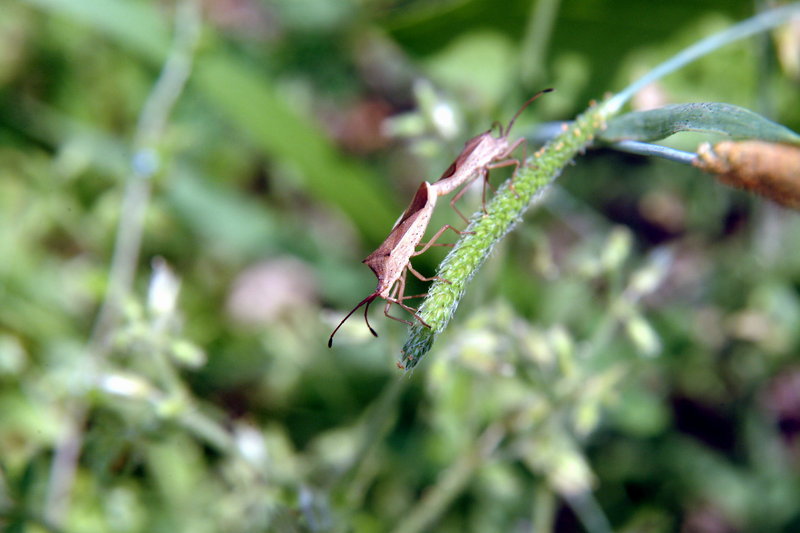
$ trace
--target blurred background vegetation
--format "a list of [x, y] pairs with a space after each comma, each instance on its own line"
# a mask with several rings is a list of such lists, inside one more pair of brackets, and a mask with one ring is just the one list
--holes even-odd
[[[800, 363], [800, 224], [795, 214], [718, 184], [692, 167], [593, 149], [564, 172], [544, 203], [512, 233], [476, 277], [454, 320], [416, 370], [406, 375], [395, 367], [406, 328], [375, 313], [376, 340], [355, 316], [327, 349], [326, 338], [345, 311], [374, 289], [375, 279], [360, 261], [381, 242], [421, 181], [440, 176], [468, 138], [509, 117], [529, 95], [546, 86], [557, 88], [525, 112], [514, 132], [534, 138], [538, 123], [572, 119], [593, 99], [620, 88], [678, 50], [753, 14], [753, 2], [741, 0], [612, 1], [368, 0], [0, 0], [0, 525], [7, 531], [123, 532], [154, 531], [492, 531], [763, 532], [800, 530]], [[746, 107], [800, 130], [797, 25], [717, 51], [642, 92], [634, 106], [717, 100]], [[413, 263], [430, 276], [445, 251], [432, 249]], [[706, 136], [679, 135], [669, 144], [691, 150]], [[443, 202], [431, 227], [459, 221]], [[463, 200], [465, 212], [480, 206], [479, 191]]]

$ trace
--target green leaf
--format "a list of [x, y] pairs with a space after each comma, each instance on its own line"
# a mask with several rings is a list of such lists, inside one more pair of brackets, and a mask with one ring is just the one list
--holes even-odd
[[744, 108], [729, 104], [714, 102], [670, 105], [654, 110], [628, 113], [609, 121], [608, 126], [601, 136], [602, 141], [613, 142], [624, 140], [649, 141], [659, 140], [681, 131], [689, 131], [725, 134], [735, 139], [758, 139], [766, 141], [800, 144], [800, 135], [785, 127]]

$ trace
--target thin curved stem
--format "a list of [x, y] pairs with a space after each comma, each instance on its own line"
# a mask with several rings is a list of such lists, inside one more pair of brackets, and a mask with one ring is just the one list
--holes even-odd
[[452, 464], [449, 468], [442, 473], [435, 485], [426, 490], [424, 498], [408, 513], [404, 517], [400, 524], [394, 529], [394, 533], [414, 533], [431, 530], [431, 527], [449, 505], [466, 487], [477, 469], [483, 465], [500, 444], [507, 433], [501, 424], [495, 423], [487, 428]]
[[170, 113], [182, 92], [191, 71], [193, 57], [200, 30], [200, 16], [196, 0], [183, 0], [178, 6], [176, 17], [176, 31], [175, 40], [161, 73], [145, 103], [139, 118], [134, 140], [134, 153], [132, 159], [132, 172], [127, 182], [122, 203], [109, 276], [108, 288], [93, 329], [89, 344], [89, 352], [102, 356], [108, 349], [111, 334], [115, 328], [121, 304], [131, 288], [135, 275], [144, 223], [144, 216], [148, 206], [153, 177], [160, 169], [157, 151]]
[[[121, 306], [133, 283], [138, 259], [145, 214], [149, 202], [152, 176], [159, 170], [155, 149], [160, 142], [167, 119], [187, 81], [200, 31], [200, 11], [196, 0], [182, 0], [176, 10], [175, 35], [172, 47], [161, 73], [145, 103], [136, 129], [132, 172], [125, 189], [109, 275], [108, 288], [87, 345], [88, 364], [96, 366], [108, 353], [118, 321]], [[60, 525], [67, 513], [71, 488], [74, 482], [88, 409], [83, 400], [75, 398], [65, 408], [65, 422], [58, 439], [51, 465], [45, 505], [46, 519], [56, 526]]]
[[800, 3], [797, 2], [761, 13], [732, 26], [725, 30], [701, 40], [678, 53], [655, 67], [646, 74], [608, 100], [607, 104], [609, 113], [614, 114], [637, 92], [649, 84], [710, 53], [724, 46], [786, 23], [791, 15], [800, 13]]
[[617, 150], [638, 155], [647, 156], [653, 156], [684, 164], [691, 165], [697, 156], [695, 153], [684, 151], [661, 145], [637, 141], [626, 140], [614, 143], [608, 146]]

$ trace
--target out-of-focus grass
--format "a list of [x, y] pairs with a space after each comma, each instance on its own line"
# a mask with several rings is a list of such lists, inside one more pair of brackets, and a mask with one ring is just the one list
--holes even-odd
[[[87, 339], [104, 293], [136, 122], [171, 44], [173, 9], [169, 3], [145, 1], [28, 0], [2, 3], [0, 45], [0, 526], [11, 531], [25, 527], [69, 531], [415, 531], [581, 530], [673, 530], [697, 524], [788, 532], [800, 521], [792, 433], [799, 407], [795, 401], [799, 310], [796, 216], [714, 184], [691, 169], [605, 152], [589, 153], [565, 172], [544, 208], [531, 215], [490, 258], [429, 358], [408, 378], [393, 367], [405, 328], [375, 315], [376, 340], [354, 319], [328, 351], [324, 341], [342, 312], [372, 290], [374, 279], [359, 261], [382, 240], [419, 180], [439, 176], [469, 137], [511, 114], [528, 93], [548, 85], [558, 89], [521, 117], [517, 132], [531, 132], [536, 121], [571, 119], [586, 105], [686, 45], [750, 13], [749, 2], [648, 6], [635, 2], [561, 5], [540, 78], [523, 88], [518, 74], [529, 2], [512, 2], [502, 11], [489, 1], [385, 3], [274, 2], [206, 3], [203, 31], [190, 78], [157, 148], [163, 170], [153, 185], [137, 275], [109, 356], [98, 362], [87, 355]], [[713, 99], [754, 108], [797, 131], [796, 89], [774, 63], [768, 77], [756, 75], [755, 50], [750, 44], [728, 48], [663, 81], [655, 95], [681, 101]], [[57, 525], [46, 521], [53, 453], [69, 425], [65, 405], [77, 403], [88, 409], [66, 515]], [[164, 317], [145, 296], [156, 256], [164, 258], [181, 281], [178, 307]], [[416, 110], [421, 78], [455, 114], [456, 134], [447, 138], [432, 117]], [[405, 140], [380, 140], [374, 122], [404, 113]], [[756, 109], [757, 80], [766, 79], [775, 108]], [[414, 260], [419, 270], [430, 274], [442, 254], [435, 250]], [[434, 223], [459, 222], [443, 201]], [[493, 65], [470, 64], [470, 51], [481, 51]], [[478, 207], [478, 196], [466, 195], [465, 208]]]

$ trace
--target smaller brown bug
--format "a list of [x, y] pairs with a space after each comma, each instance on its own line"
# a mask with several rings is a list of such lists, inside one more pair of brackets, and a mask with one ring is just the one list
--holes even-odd
[[[520, 163], [517, 159], [507, 159], [526, 140], [521, 138], [510, 144], [508, 135], [516, 120], [528, 105], [545, 93], [552, 92], [552, 87], [538, 92], [522, 105], [504, 130], [502, 124], [496, 123], [488, 130], [470, 139], [465, 143], [465, 147], [439, 179], [431, 185], [436, 196], [444, 196], [479, 177], [484, 178], [484, 205], [485, 203], [485, 187], [488, 182], [488, 170], [513, 165], [518, 167]], [[467, 189], [464, 186], [450, 201], [451, 206], [464, 221], [468, 220], [455, 205]], [[496, 125], [498, 129], [498, 137], [493, 136], [492, 131]]]

